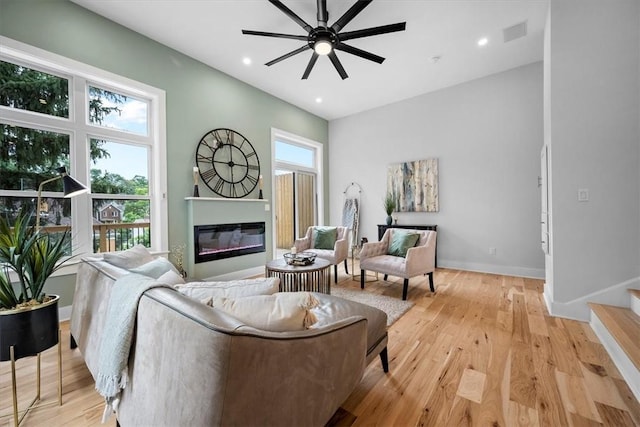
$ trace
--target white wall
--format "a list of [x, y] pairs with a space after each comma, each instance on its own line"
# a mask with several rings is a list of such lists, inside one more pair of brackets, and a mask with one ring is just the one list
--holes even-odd
[[[633, 0], [606, 2], [599, 0], [552, 0], [550, 5], [549, 82], [550, 87], [549, 124], [551, 131], [552, 179], [553, 289], [544, 291], [553, 313], [583, 319], [587, 313], [586, 300], [629, 304], [625, 288], [637, 285], [640, 279], [640, 203], [639, 102], [640, 2]], [[590, 201], [580, 203], [577, 198], [578, 189], [588, 189]]]
[[[438, 266], [544, 278], [544, 257], [540, 245], [540, 193], [537, 182], [540, 171], [540, 152], [543, 142], [543, 66], [539, 62], [442, 90], [330, 122], [329, 127], [330, 223], [340, 223], [344, 189], [353, 181], [362, 186], [361, 235], [377, 241], [377, 224], [383, 223], [386, 215], [382, 207], [382, 200], [386, 191], [387, 166], [392, 163], [435, 157], [439, 159], [440, 212], [436, 213], [398, 213], [399, 224], [438, 224]], [[496, 255], [489, 255], [489, 247], [496, 248]]]

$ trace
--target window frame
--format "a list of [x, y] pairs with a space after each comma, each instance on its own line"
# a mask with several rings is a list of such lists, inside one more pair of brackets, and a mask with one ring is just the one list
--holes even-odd
[[[106, 139], [129, 144], [147, 146], [149, 150], [148, 165], [149, 195], [142, 198], [150, 200], [151, 244], [150, 251], [158, 253], [168, 253], [168, 248], [166, 130], [166, 96], [165, 91], [131, 79], [4, 37], [0, 35], [0, 59], [33, 69], [69, 79], [69, 118], [51, 116], [41, 113], [0, 106], [0, 115], [2, 123], [68, 134], [70, 138], [69, 174], [84, 184], [89, 185], [91, 164], [88, 153], [90, 138]], [[147, 122], [148, 135], [144, 136], [131, 132], [90, 124], [88, 116], [89, 86], [101, 88], [148, 101]], [[93, 228], [92, 203], [94, 196], [90, 194], [71, 198], [71, 222], [74, 233], [73, 254], [83, 256], [93, 254]], [[38, 191], [0, 190], [0, 196], [35, 197]], [[44, 189], [42, 197], [62, 197], [62, 193]], [[113, 199], [128, 198], [127, 195], [112, 194], [108, 196]]]

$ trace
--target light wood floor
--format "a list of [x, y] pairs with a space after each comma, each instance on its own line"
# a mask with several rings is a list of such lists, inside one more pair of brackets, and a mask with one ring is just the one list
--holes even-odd
[[[599, 342], [587, 324], [548, 316], [542, 298], [542, 281], [536, 280], [442, 269], [435, 273], [436, 294], [430, 294], [427, 279], [411, 279], [408, 299], [417, 304], [389, 329], [390, 372], [384, 375], [378, 359], [368, 367], [360, 384], [328, 424], [334, 426], [521, 426], [640, 426], [640, 406]], [[68, 324], [63, 321], [63, 405], [38, 409], [27, 415], [23, 426], [99, 426], [103, 405], [78, 350], [69, 350]], [[18, 360], [18, 380], [21, 399], [26, 402], [35, 391], [35, 357]], [[56, 400], [56, 350], [48, 350], [43, 357], [43, 400]], [[0, 415], [11, 410], [9, 363], [3, 361], [0, 365]], [[366, 291], [401, 298], [401, 279], [367, 283]], [[339, 285], [359, 289], [359, 281], [352, 281], [341, 268]], [[0, 418], [0, 426], [11, 425], [11, 417]], [[105, 426], [115, 426], [113, 417]]]

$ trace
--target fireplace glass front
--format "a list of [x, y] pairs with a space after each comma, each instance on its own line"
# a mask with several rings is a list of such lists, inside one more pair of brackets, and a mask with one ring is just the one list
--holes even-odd
[[254, 253], [265, 252], [265, 222], [254, 222], [250, 223], [218, 224], [194, 226], [195, 258], [195, 263], [199, 263], [249, 254]]

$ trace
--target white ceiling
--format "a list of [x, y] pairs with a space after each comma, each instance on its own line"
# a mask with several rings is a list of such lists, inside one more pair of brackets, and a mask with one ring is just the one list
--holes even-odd
[[[537, 61], [543, 58], [543, 34], [549, 0], [471, 0], [375, 0], [347, 25], [343, 31], [349, 31], [406, 21], [406, 31], [350, 40], [349, 44], [387, 58], [381, 65], [340, 51], [336, 52], [350, 78], [342, 81], [327, 57], [319, 58], [308, 80], [300, 80], [311, 54], [311, 50], [268, 67], [263, 64], [303, 45], [301, 41], [244, 35], [241, 29], [304, 35], [304, 30], [266, 0], [72, 0], [80, 5], [247, 83], [326, 119], [331, 120]], [[316, 0], [283, 0], [284, 4], [312, 26], [316, 27]], [[355, 0], [327, 0], [330, 26], [352, 5]], [[503, 42], [502, 29], [527, 21], [528, 35], [507, 43]], [[481, 48], [475, 43], [482, 37], [487, 37], [490, 44]], [[250, 66], [243, 65], [244, 56], [253, 59]], [[432, 61], [433, 56], [440, 56], [439, 62]], [[322, 98], [322, 103], [315, 102], [318, 97]]]

